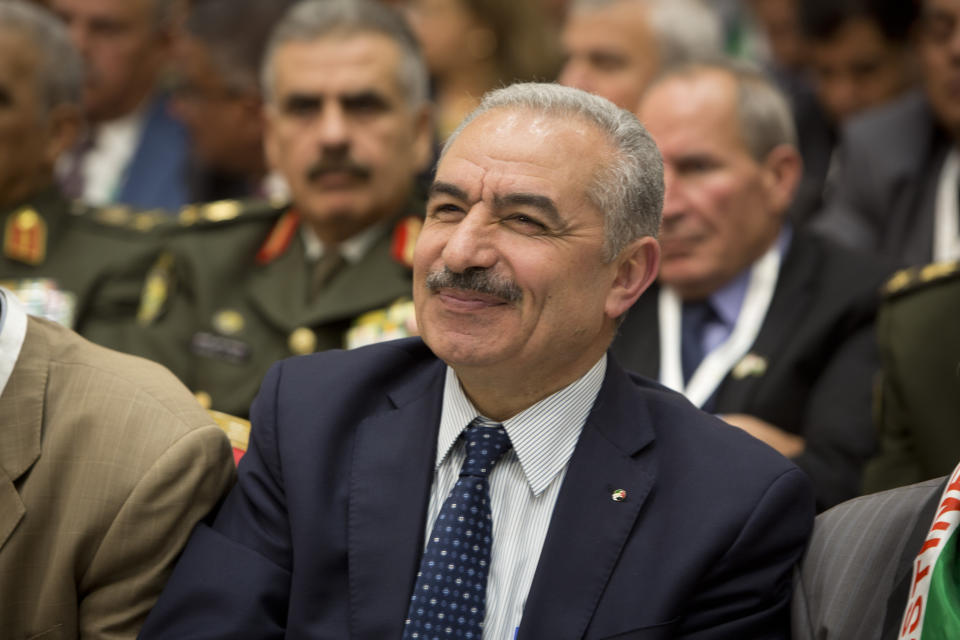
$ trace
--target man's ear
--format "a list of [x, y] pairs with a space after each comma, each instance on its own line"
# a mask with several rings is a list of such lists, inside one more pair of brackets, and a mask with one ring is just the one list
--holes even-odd
[[769, 152], [763, 162], [763, 179], [768, 201], [768, 209], [778, 215], [782, 214], [791, 204], [803, 172], [802, 160], [797, 150], [792, 145], [781, 144]]
[[607, 296], [605, 311], [608, 317], [616, 319], [623, 315], [652, 283], [657, 276], [660, 259], [660, 246], [656, 239], [650, 236], [644, 236], [631, 242], [615, 260], [616, 268], [613, 284]]
[[47, 134], [44, 151], [44, 161], [51, 169], [62, 154], [73, 147], [77, 140], [82, 124], [82, 117], [79, 105], [65, 104], [54, 106], [47, 115], [48, 125]]

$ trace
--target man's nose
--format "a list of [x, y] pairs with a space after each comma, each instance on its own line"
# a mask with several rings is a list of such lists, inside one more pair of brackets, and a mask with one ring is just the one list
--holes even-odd
[[497, 263], [496, 232], [496, 223], [483, 210], [483, 204], [478, 204], [465, 215], [453, 228], [445, 243], [442, 255], [445, 266], [451, 270], [460, 273], [470, 268], [491, 268]]
[[318, 117], [316, 132], [318, 143], [325, 148], [346, 148], [349, 144], [349, 137], [350, 125], [346, 114], [340, 105], [334, 103], [326, 106]]

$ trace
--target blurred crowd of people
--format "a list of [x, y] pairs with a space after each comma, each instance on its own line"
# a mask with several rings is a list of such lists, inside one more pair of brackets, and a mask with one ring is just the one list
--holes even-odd
[[[207, 415], [216, 415], [240, 456], [246, 446], [249, 410], [269, 366], [288, 356], [355, 347], [419, 334], [412, 296], [414, 250], [445, 146], [490, 91], [518, 82], [554, 82], [600, 96], [637, 116], [660, 148], [664, 185], [658, 279], [621, 319], [610, 353], [622, 366], [682, 393], [695, 405], [765, 442], [806, 472], [820, 512], [857, 496], [950, 474], [960, 459], [960, 336], [955, 329], [960, 283], [960, 0], [381, 0], [390, 12], [340, 0], [0, 0], [0, 210], [4, 219], [0, 283], [16, 296], [3, 304], [5, 333], [16, 308], [69, 327], [96, 344], [163, 364], [192, 394], [173, 392], [184, 429], [206, 434]], [[207, 496], [182, 518], [183, 538], [233, 476], [227, 456], [196, 438], [218, 473], [204, 478], [174, 470], [184, 492]], [[39, 632], [20, 605], [4, 598], [0, 620]], [[146, 466], [169, 453], [167, 440], [135, 445]], [[142, 387], [152, 371], [124, 374], [124, 363], [110, 361], [110, 373]], [[122, 607], [122, 594], [110, 590], [90, 598], [103, 610]], [[0, 593], [21, 577], [0, 555]], [[149, 607], [110, 622], [117, 629], [138, 627]], [[150, 584], [162, 584], [176, 554], [168, 553]], [[615, 194], [597, 193], [590, 200], [607, 209]], [[83, 357], [110, 360], [97, 348]]]

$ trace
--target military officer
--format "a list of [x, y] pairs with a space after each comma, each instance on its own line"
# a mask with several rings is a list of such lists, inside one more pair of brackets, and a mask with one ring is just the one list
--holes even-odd
[[0, 4], [0, 219], [3, 223], [0, 280], [21, 297], [31, 313], [53, 319], [74, 328], [95, 340], [112, 331], [118, 321], [137, 312], [139, 283], [157, 254], [157, 234], [144, 234], [165, 217], [161, 212], [135, 212], [123, 207], [94, 209], [67, 202], [54, 185], [54, 162], [71, 145], [79, 128], [83, 70], [79, 56], [71, 45], [65, 27], [47, 11], [29, 3], [7, 2]]
[[895, 274], [886, 285], [885, 297], [878, 316], [877, 333], [882, 361], [881, 382], [877, 387], [875, 416], [880, 438], [880, 453], [867, 464], [863, 488], [867, 493], [914, 483], [950, 473], [960, 456], [960, 336], [957, 329], [960, 312], [960, 261], [947, 261], [904, 270]]
[[278, 23], [266, 52], [262, 71], [266, 121], [265, 146], [268, 163], [290, 186], [292, 205], [277, 207], [225, 202], [184, 209], [180, 220], [190, 228], [177, 235], [146, 281], [139, 320], [142, 330], [122, 348], [164, 362], [212, 408], [244, 416], [270, 363], [284, 357], [404, 335], [410, 318], [410, 256], [419, 224], [414, 183], [432, 158], [426, 74], [414, 36], [396, 12], [375, 2], [300, 2]]

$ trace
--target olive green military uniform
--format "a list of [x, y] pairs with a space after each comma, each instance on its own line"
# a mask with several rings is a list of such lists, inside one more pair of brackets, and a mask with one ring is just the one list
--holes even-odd
[[[397, 302], [411, 297], [411, 270], [409, 261], [391, 254], [397, 239], [396, 230], [412, 220], [419, 231], [419, 218], [402, 217], [384, 226], [370, 248], [358, 262], [343, 265], [316, 295], [309, 294], [313, 266], [307, 258], [301, 232], [288, 210], [244, 202], [230, 219], [208, 220], [203, 207], [198, 208], [189, 229], [171, 237], [167, 252], [158, 260], [145, 285], [139, 322], [142, 328], [123, 344], [114, 345], [123, 350], [153, 359], [171, 368], [202, 402], [214, 409], [244, 417], [270, 364], [282, 358], [333, 348], [405, 335], [402, 325], [410, 305]], [[412, 236], [404, 243], [408, 251], [412, 247]]]
[[878, 337], [882, 360], [882, 377], [877, 389], [876, 416], [880, 440], [880, 453], [865, 468], [864, 491], [868, 493], [950, 474], [960, 459], [960, 262], [945, 262], [899, 272], [888, 284], [886, 297], [878, 317]]
[[142, 279], [159, 254], [161, 234], [147, 232], [169, 223], [169, 215], [161, 211], [135, 212], [125, 207], [92, 208], [65, 200], [55, 189], [48, 189], [37, 194], [29, 200], [3, 211], [3, 254], [0, 258], [0, 281], [23, 299], [30, 313], [50, 318], [71, 327], [96, 342], [114, 339], [111, 334], [130, 321], [137, 311]]

